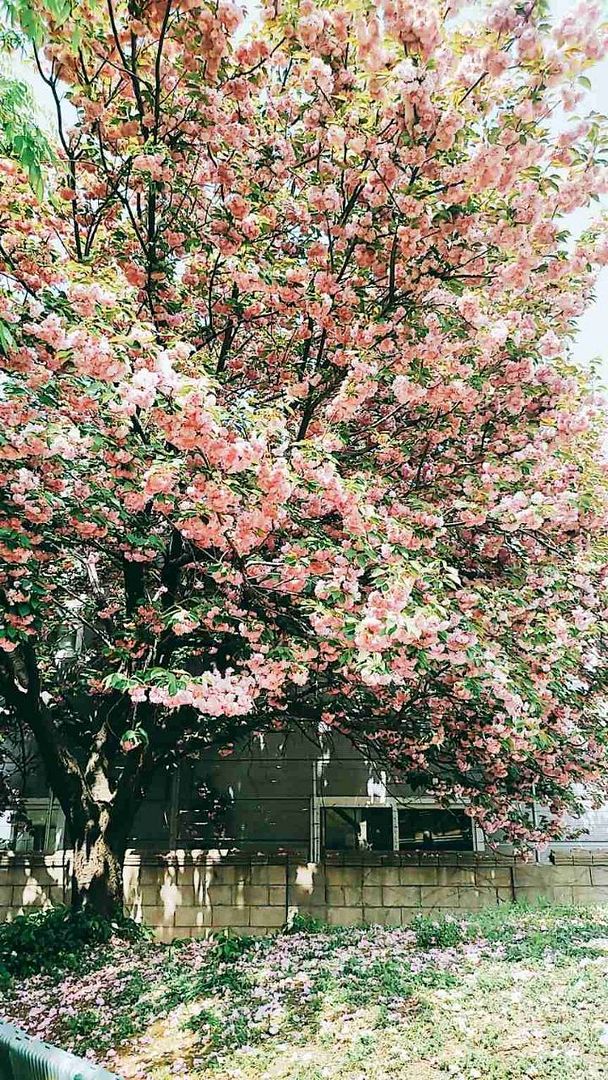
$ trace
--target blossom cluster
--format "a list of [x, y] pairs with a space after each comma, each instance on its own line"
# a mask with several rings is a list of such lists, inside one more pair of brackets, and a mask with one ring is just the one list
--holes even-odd
[[[5, 326], [2, 389], [0, 584], [4, 597], [0, 649], [19, 701], [20, 664], [35, 651], [46, 711], [60, 736], [72, 730], [74, 702], [94, 701], [79, 730], [111, 708], [120, 754], [144, 746], [158, 755], [296, 721], [341, 730], [420, 784], [463, 799], [488, 831], [507, 830], [516, 840], [539, 839], [525, 807], [536, 797], [553, 811], [553, 831], [581, 788], [605, 785], [606, 749], [603, 689], [607, 617], [605, 406], [590, 376], [571, 363], [569, 341], [608, 253], [603, 224], [569, 243], [564, 218], [607, 191], [602, 120], [585, 109], [586, 71], [606, 47], [607, 31], [594, 4], [550, 27], [532, 5], [495, 4], [458, 15], [454, 6], [403, 0], [325, 6], [306, 0], [267, 7], [259, 26], [243, 31], [235, 4], [153, 3], [117, 4], [110, 24], [104, 7], [76, 4], [61, 25], [39, 12], [45, 45], [40, 68], [52, 87], [65, 86], [76, 116], [47, 195], [34, 195], [14, 161], [0, 163], [0, 308]], [[57, 672], [57, 649], [68, 635], [81, 634], [69, 671]], [[549, 122], [559, 108], [567, 120], [561, 134]]]

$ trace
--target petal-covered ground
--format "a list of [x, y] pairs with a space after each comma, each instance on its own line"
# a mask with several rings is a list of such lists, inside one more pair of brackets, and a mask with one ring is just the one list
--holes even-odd
[[169, 946], [119, 941], [82, 953], [77, 972], [35, 975], [15, 983], [3, 995], [1, 1014], [36, 1035], [96, 1059], [129, 1080], [192, 1076], [204, 1080], [419, 1080], [584, 1080], [608, 1077], [608, 909], [547, 908], [531, 910], [501, 908], [466, 919], [424, 917], [404, 929], [372, 928], [326, 929], [306, 924], [272, 937], [252, 939], [224, 937], [210, 941], [189, 941]]

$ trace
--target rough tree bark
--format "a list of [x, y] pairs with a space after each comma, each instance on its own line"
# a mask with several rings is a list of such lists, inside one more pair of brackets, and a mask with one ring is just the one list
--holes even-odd
[[[72, 851], [70, 896], [73, 907], [111, 917], [123, 908], [123, 862], [136, 815], [156, 770], [175, 765], [186, 730], [196, 731], [197, 717], [180, 710], [160, 725], [155, 724], [154, 707], [149, 706], [149, 716], [140, 705], [138, 719], [146, 726], [147, 742], [125, 754], [120, 734], [134, 725], [133, 704], [124, 694], [82, 697], [72, 703], [76, 711], [80, 703], [83, 711], [66, 717], [65, 706], [58, 715], [49, 694], [43, 692], [36, 654], [33, 645], [25, 644], [11, 655], [0, 655], [0, 696], [33, 738], [50, 787], [64, 812], [67, 828], [66, 847]], [[221, 719], [213, 736], [207, 726], [200, 740], [200, 749], [205, 751], [231, 744], [244, 733], [242, 718], [238, 717], [233, 725]], [[159, 662], [169, 656], [170, 646], [161, 638]], [[259, 718], [252, 717], [252, 731], [259, 726]], [[197, 742], [193, 737], [188, 744], [193, 750]]]
[[126, 848], [126, 830], [121, 826], [120, 830], [113, 828], [111, 818], [105, 809], [91, 807], [83, 826], [72, 833], [71, 904], [75, 910], [88, 910], [105, 917], [111, 917], [123, 911], [123, 865]]
[[[114, 739], [103, 717], [84, 760], [67, 746], [43, 699], [35, 654], [32, 647], [24, 646], [21, 657], [6, 660], [0, 674], [0, 693], [34, 738], [49, 784], [64, 812], [68, 834], [67, 841], [72, 848], [71, 901], [73, 908], [90, 910], [102, 916], [112, 916], [123, 909], [123, 865], [127, 842], [136, 812], [143, 795], [144, 761], [136, 754], [131, 755], [118, 776], [113, 777], [111, 744]], [[90, 715], [82, 718], [83, 724], [91, 719]]]

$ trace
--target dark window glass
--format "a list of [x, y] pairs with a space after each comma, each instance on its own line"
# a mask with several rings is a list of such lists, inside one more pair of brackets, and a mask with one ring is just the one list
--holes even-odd
[[326, 850], [341, 851], [353, 851], [364, 850], [387, 851], [393, 850], [393, 840], [392, 809], [385, 807], [367, 807], [359, 808], [334, 806], [324, 808], [322, 817], [323, 839], [323, 846]]
[[310, 831], [310, 802], [305, 800], [283, 798], [262, 800], [252, 799], [239, 799], [218, 808], [217, 812], [210, 813], [204, 806], [201, 810], [179, 811], [179, 836], [185, 843], [226, 844], [244, 848], [252, 846], [258, 850], [273, 850], [288, 847], [307, 848]]
[[40, 821], [30, 821], [26, 824], [21, 824], [16, 827], [13, 844], [14, 850], [19, 851], [42, 852], [45, 850], [46, 833], [46, 819]]
[[46, 828], [45, 824], [33, 825], [33, 850], [37, 852], [44, 851], [45, 847], [46, 832]]
[[399, 826], [399, 850], [424, 850], [439, 851], [443, 850], [466, 851], [473, 850], [473, 836], [471, 819], [461, 810], [455, 810], [435, 808], [424, 809], [418, 808], [404, 808], [398, 810]]
[[183, 765], [179, 788], [179, 811], [177, 817], [178, 842], [185, 845], [210, 847], [221, 846], [264, 852], [291, 850], [306, 853], [310, 838], [310, 773], [306, 769], [303, 776], [299, 760], [295, 764], [287, 759], [265, 761], [229, 758], [222, 761], [201, 761]]

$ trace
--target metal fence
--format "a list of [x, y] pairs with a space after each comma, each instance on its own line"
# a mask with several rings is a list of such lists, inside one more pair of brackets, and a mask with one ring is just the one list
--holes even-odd
[[121, 1080], [121, 1078], [96, 1065], [51, 1045], [31, 1037], [15, 1026], [5, 1023], [0, 1023], [0, 1080]]

